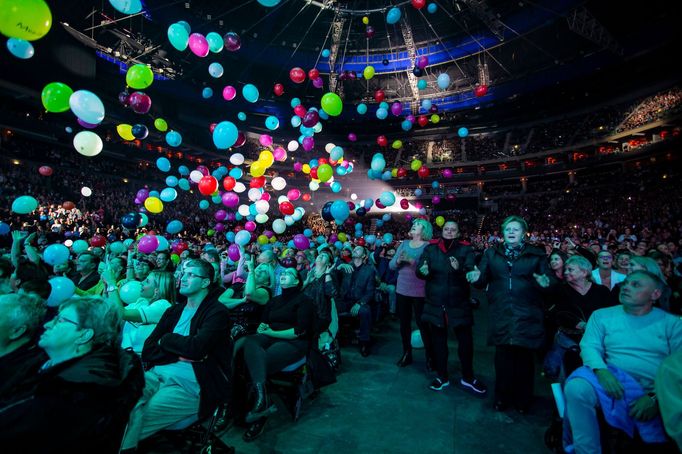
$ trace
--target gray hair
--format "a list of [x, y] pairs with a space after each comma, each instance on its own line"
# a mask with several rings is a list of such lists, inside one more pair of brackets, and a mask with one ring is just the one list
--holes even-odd
[[122, 324], [120, 308], [108, 302], [101, 297], [72, 297], [60, 305], [60, 310], [73, 306], [78, 314], [79, 327], [83, 329], [90, 329], [94, 332], [92, 340], [94, 347], [106, 344], [111, 344], [117, 342]]
[[564, 264], [564, 269], [570, 265], [574, 265], [587, 273], [587, 279], [591, 281], [591, 274], [593, 269], [592, 265], [589, 260], [584, 257], [580, 255], [574, 255], [569, 257]]
[[43, 322], [46, 312], [46, 303], [41, 298], [34, 294], [24, 294], [10, 293], [12, 294], [0, 295], [0, 306], [6, 306], [1, 309], [7, 314], [10, 326], [17, 327], [22, 325], [26, 327], [25, 336], [30, 338], [34, 336]]

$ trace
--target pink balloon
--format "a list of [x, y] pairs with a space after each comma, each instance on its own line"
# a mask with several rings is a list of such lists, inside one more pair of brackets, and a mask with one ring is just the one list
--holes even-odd
[[268, 201], [272, 198], [271, 197], [270, 193], [266, 192], [265, 192], [261, 195], [261, 199], [260, 200]]
[[247, 221], [245, 224], [245, 229], [250, 232], [251, 232], [255, 231], [256, 227], [256, 224], [252, 221]]
[[222, 93], [223, 97], [226, 101], [230, 101], [234, 99], [237, 93], [236, 89], [233, 86], [229, 85], [225, 86]]
[[157, 249], [159, 245], [158, 240], [155, 235], [144, 235], [138, 242], [138, 250], [143, 253], [148, 254], [152, 253]]
[[192, 33], [189, 38], [189, 48], [196, 56], [201, 57], [206, 57], [209, 52], [209, 47], [208, 43], [206, 39], [202, 34], [198, 33]]
[[259, 140], [260, 144], [267, 147], [271, 146], [273, 142], [273, 138], [269, 135], [265, 134], [262, 134], [259, 138]]
[[293, 167], [296, 172], [301, 172], [303, 164], [300, 162], [295, 162]]
[[287, 193], [287, 197], [290, 201], [294, 201], [299, 199], [301, 195], [301, 191], [295, 188], [291, 188]]
[[305, 137], [302, 144], [305, 151], [310, 151], [313, 149], [314, 145], [314, 139], [311, 137]]
[[287, 153], [285, 149], [281, 147], [276, 147], [273, 153], [273, 155], [275, 160], [279, 162], [284, 162], [287, 158]]

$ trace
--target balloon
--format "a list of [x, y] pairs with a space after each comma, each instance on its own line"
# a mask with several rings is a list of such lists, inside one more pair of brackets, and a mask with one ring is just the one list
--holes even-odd
[[183, 225], [181, 221], [177, 220], [171, 220], [166, 227], [166, 232], [170, 234], [175, 234], [180, 233], [183, 229]]
[[285, 149], [281, 147], [276, 147], [273, 153], [273, 155], [275, 160], [279, 162], [281, 162], [286, 161], [287, 157], [287, 153]]
[[401, 127], [404, 131], [408, 132], [407, 131], [411, 130], [412, 126], [412, 124], [409, 120], [405, 120], [401, 123]]
[[44, 176], [48, 176], [52, 175], [53, 171], [53, 170], [51, 167], [47, 166], [41, 166], [38, 171], [39, 171], [40, 175]]
[[418, 124], [422, 127], [426, 126], [428, 123], [428, 119], [426, 116], [422, 115], [420, 115], [417, 120]]
[[202, 97], [205, 99], [211, 98], [213, 96], [213, 92], [212, 88], [208, 87], [204, 87], [202, 91]]
[[465, 127], [460, 127], [458, 130], [458, 136], [461, 138], [468, 136], [469, 132], [467, 128]]
[[119, 291], [119, 296], [121, 300], [126, 304], [133, 304], [140, 298], [141, 294], [142, 286], [142, 282], [133, 280], [131, 280], [122, 285]]
[[292, 203], [288, 201], [283, 201], [283, 202], [279, 204], [279, 211], [284, 215], [291, 215], [293, 214], [295, 209]]
[[259, 155], [259, 159], [258, 160], [263, 163], [266, 167], [270, 167], [274, 162], [274, 157], [272, 153], [268, 150], [262, 150]]
[[228, 85], [223, 88], [222, 94], [223, 98], [227, 101], [230, 101], [235, 98], [236, 94], [236, 90], [233, 86], [229, 85]]
[[435, 124], [439, 123], [440, 121], [440, 116], [436, 114], [433, 114], [430, 118], [432, 123]]
[[304, 250], [309, 248], [310, 247], [310, 243], [309, 239], [302, 234], [296, 234], [293, 239], [295, 247], [299, 249], [300, 250]]
[[155, 251], [158, 247], [159, 243], [156, 235], [147, 234], [141, 237], [138, 242], [138, 251], [143, 252], [141, 253], [149, 254]]
[[403, 144], [401, 140], [396, 140], [391, 144], [392, 148], [397, 150], [398, 149], [402, 148]]
[[66, 263], [69, 259], [70, 252], [68, 248], [62, 244], [51, 244], [44, 249], [43, 255], [43, 259], [47, 264], [51, 266], [60, 265]]
[[188, 42], [190, 50], [198, 57], [206, 57], [209, 52], [209, 47], [208, 43], [206, 39], [203, 34], [197, 33], [193, 33], [189, 36], [189, 40]]
[[280, 83], [276, 83], [274, 86], [273, 91], [276, 96], [281, 96], [284, 92], [284, 86]]
[[421, 178], [426, 178], [430, 175], [430, 171], [427, 166], [423, 166], [418, 169], [418, 176]]
[[89, 242], [90, 246], [95, 247], [101, 247], [105, 246], [106, 242], [106, 240], [102, 235], [96, 234], [91, 237]]
[[342, 101], [340, 97], [335, 93], [329, 92], [324, 95], [321, 100], [321, 106], [324, 111], [331, 116], [337, 116], [341, 114], [343, 107]]
[[375, 34], [375, 28], [370, 25], [369, 24], [366, 28], [365, 35], [368, 38], [372, 38]]
[[329, 49], [323, 49], [321, 53], [321, 55], [323, 58], [327, 58], [329, 57], [331, 53]]
[[392, 103], [390, 108], [391, 112], [394, 116], [397, 116], [401, 114], [403, 109], [402, 105], [401, 103], [396, 101], [397, 102]]
[[92, 92], [85, 90], [78, 90], [69, 97], [69, 106], [73, 113], [80, 119], [88, 123], [95, 124], [99, 124], [104, 119], [105, 113], [105, 109], [101, 100]]
[[275, 130], [279, 128], [279, 121], [277, 117], [275, 116], [268, 116], [265, 121], [265, 126], [270, 130]]
[[209, 65], [208, 71], [211, 76], [215, 78], [220, 78], [224, 74], [224, 70], [223, 66], [219, 63], [218, 62], [214, 62]]
[[138, 90], [144, 89], [150, 86], [153, 82], [154, 76], [151, 68], [143, 64], [136, 64], [128, 68], [126, 75], [126, 82], [129, 87]]
[[388, 191], [384, 191], [380, 196], [379, 199], [383, 205], [387, 207], [392, 206], [395, 202], [395, 196], [392, 192]]
[[488, 91], [488, 86], [484, 84], [480, 85], [478, 85], [474, 90], [474, 95], [477, 97], [482, 97], [486, 95]]
[[164, 188], [161, 192], [159, 198], [164, 202], [170, 202], [174, 201], [177, 197], [178, 193], [176, 192], [178, 191], [173, 188]]
[[100, 137], [96, 133], [89, 131], [82, 131], [74, 136], [73, 143], [75, 149], [82, 155], [90, 157], [97, 155], [103, 150], [103, 143]]
[[50, 307], [57, 307], [62, 303], [74, 295], [76, 287], [72, 280], [68, 278], [60, 276], [49, 278], [51, 290], [50, 294], [47, 300], [47, 305]]
[[235, 234], [235, 243], [241, 246], [244, 246], [250, 242], [251, 238], [251, 237], [250, 233], [246, 230], [241, 230]]
[[171, 163], [168, 159], [164, 157], [161, 157], [156, 160], [156, 165], [158, 169], [164, 172], [166, 172], [170, 171], [171, 167]]
[[433, 3], [430, 3], [427, 8], [427, 11], [431, 14], [437, 13], [436, 12], [438, 8], [437, 4]]
[[79, 254], [87, 250], [89, 246], [87, 242], [81, 239], [74, 241], [72, 245], [72, 250], [75, 254]]
[[385, 94], [383, 90], [379, 89], [377, 90], [376, 90], [374, 94], [374, 98], [376, 102], [382, 102], [385, 98]]
[[311, 109], [306, 112], [304, 116], [303, 115], [302, 124], [306, 127], [313, 127], [319, 120], [319, 115], [317, 111]]
[[259, 92], [256, 86], [252, 84], [246, 84], [242, 89], [242, 95], [247, 102], [253, 103], [257, 102], [259, 97]]
[[81, 188], [81, 194], [85, 197], [89, 197], [92, 195], [92, 191], [90, 187], [85, 186]]
[[33, 41], [42, 38], [50, 30], [52, 23], [52, 16], [48, 5], [42, 0], [6, 0], [1, 3], [0, 8], [0, 33], [11, 38], [16, 38], [28, 41]]
[[169, 41], [174, 48], [180, 51], [183, 51], [187, 48], [189, 39], [189, 32], [184, 26], [179, 23], [175, 23], [170, 25], [167, 31], [167, 34]]
[[223, 38], [226, 49], [231, 52], [237, 52], [241, 47], [241, 40], [238, 34], [233, 32], [228, 32]]
[[335, 200], [331, 205], [329, 210], [331, 215], [335, 221], [339, 224], [343, 223], [350, 215], [350, 210], [347, 203], [342, 200]]
[[310, 151], [313, 149], [314, 145], [314, 139], [311, 137], [305, 137], [302, 144], [305, 151]]
[[362, 103], [360, 103], [357, 107], [356, 109], [358, 113], [358, 114], [362, 115], [366, 114], [367, 110], [368, 109], [366, 104]]
[[180, 133], [176, 131], [172, 130], [168, 132], [167, 132], [165, 136], [165, 139], [168, 144], [169, 145], [175, 147], [179, 146], [182, 142], [182, 137]]
[[414, 67], [412, 71], [413, 75], [417, 77], [421, 77], [423, 74], [423, 70], [417, 67]]
[[437, 79], [437, 83], [438, 87], [444, 90], [448, 88], [450, 84], [450, 77], [447, 73], [443, 73], [439, 75]]
[[232, 146], [236, 142], [238, 135], [238, 131], [236, 126], [232, 122], [226, 121], [222, 121], [216, 125], [216, 127], [213, 132], [213, 141], [215, 145], [219, 149], [227, 149]]
[[53, 82], [46, 85], [43, 89], [41, 95], [42, 104], [48, 112], [58, 113], [67, 111], [69, 108], [69, 102], [70, 98], [74, 92], [68, 85], [60, 82]]
[[387, 118], [388, 114], [388, 112], [386, 108], [380, 107], [376, 112], [376, 117], [381, 120], [383, 120]]
[[29, 42], [25, 40], [17, 38], [9, 38], [7, 42], [7, 47], [11, 54], [18, 58], [23, 59], [30, 59], [34, 55], [35, 51], [33, 45]]
[[290, 70], [289, 75], [290, 78], [294, 83], [299, 84], [305, 81], [306, 77], [306, 73], [305, 72], [302, 68], [298, 67], [295, 67]]
[[221, 196], [222, 204], [229, 208], [235, 208], [238, 206], [239, 202], [239, 197], [235, 193], [230, 191], [225, 193]]
[[155, 197], [149, 197], [144, 201], [144, 205], [148, 212], [155, 214], [160, 213], [163, 209], [163, 202], [159, 198]]
[[386, 16], [386, 22], [389, 24], [395, 24], [400, 20], [401, 16], [401, 12], [399, 8], [396, 7], [392, 7], [388, 12]]
[[365, 67], [363, 71], [363, 77], [367, 80], [369, 80], [373, 78], [375, 74], [375, 69], [373, 66], [369, 65]]
[[206, 35], [206, 39], [208, 43], [210, 52], [217, 53], [221, 52], [224, 46], [224, 42], [222, 37], [217, 32], [211, 32]]
[[435, 220], [435, 222], [438, 227], [442, 227], [444, 225], [445, 221], [444, 217], [442, 216], [437, 216]]

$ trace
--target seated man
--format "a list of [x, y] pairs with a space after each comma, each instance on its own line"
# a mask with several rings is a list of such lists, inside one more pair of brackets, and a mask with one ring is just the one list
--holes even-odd
[[219, 405], [227, 401], [229, 394], [229, 366], [231, 359], [231, 347], [228, 309], [216, 299], [220, 292], [213, 291], [211, 285], [214, 271], [211, 264], [203, 260], [191, 260], [185, 265], [178, 292], [185, 298], [166, 310], [156, 327], [146, 340], [141, 356], [146, 368], [144, 394], [131, 414], [129, 426], [123, 444], [122, 449], [135, 449], [139, 441], [157, 432], [195, 415], [200, 419], [210, 416]]
[[338, 307], [339, 313], [350, 313], [351, 316], [360, 318], [360, 330], [358, 337], [362, 356], [368, 356], [370, 352], [370, 335], [372, 319], [372, 312], [370, 304], [374, 300], [376, 272], [374, 266], [367, 263], [368, 255], [366, 249], [359, 245], [352, 250], [352, 264], [344, 264], [337, 266], [344, 274], [341, 288], [342, 297], [339, 302]]
[[620, 305], [597, 310], [591, 316], [580, 344], [584, 367], [577, 369], [568, 379], [565, 387], [566, 413], [572, 429], [574, 447], [576, 454], [601, 452], [600, 435], [595, 407], [602, 406], [607, 423], [632, 434], [636, 425], [644, 442], [665, 442], [659, 418], [657, 427], [647, 423], [654, 419], [659, 413], [656, 396], [653, 392], [655, 376], [660, 365], [666, 357], [682, 348], [682, 320], [653, 306], [655, 300], [659, 298], [664, 284], [654, 275], [646, 271], [635, 271], [626, 278], [620, 293]]
[[96, 255], [87, 251], [80, 254], [76, 260], [76, 276], [73, 281], [77, 289], [77, 294], [81, 295], [85, 295], [100, 282], [100, 276], [98, 272], [98, 268], [100, 260]]
[[47, 323], [38, 344], [47, 353], [48, 359], [31, 379], [32, 385], [27, 393], [15, 393], [14, 400], [0, 410], [0, 445], [9, 452], [38, 452], [42, 453], [89, 452], [117, 453], [131, 410], [142, 394], [144, 377], [139, 359], [131, 352], [127, 352], [116, 345], [120, 320], [117, 308], [96, 297], [71, 298], [61, 305], [58, 315]]

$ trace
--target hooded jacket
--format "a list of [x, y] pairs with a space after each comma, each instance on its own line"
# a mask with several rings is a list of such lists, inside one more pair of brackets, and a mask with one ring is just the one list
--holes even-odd
[[0, 409], [0, 446], [7, 452], [68, 453], [117, 453], [132, 409], [140, 398], [144, 387], [144, 376], [140, 360], [133, 352], [112, 346], [103, 346], [84, 355], [42, 370], [34, 377], [31, 391]]

